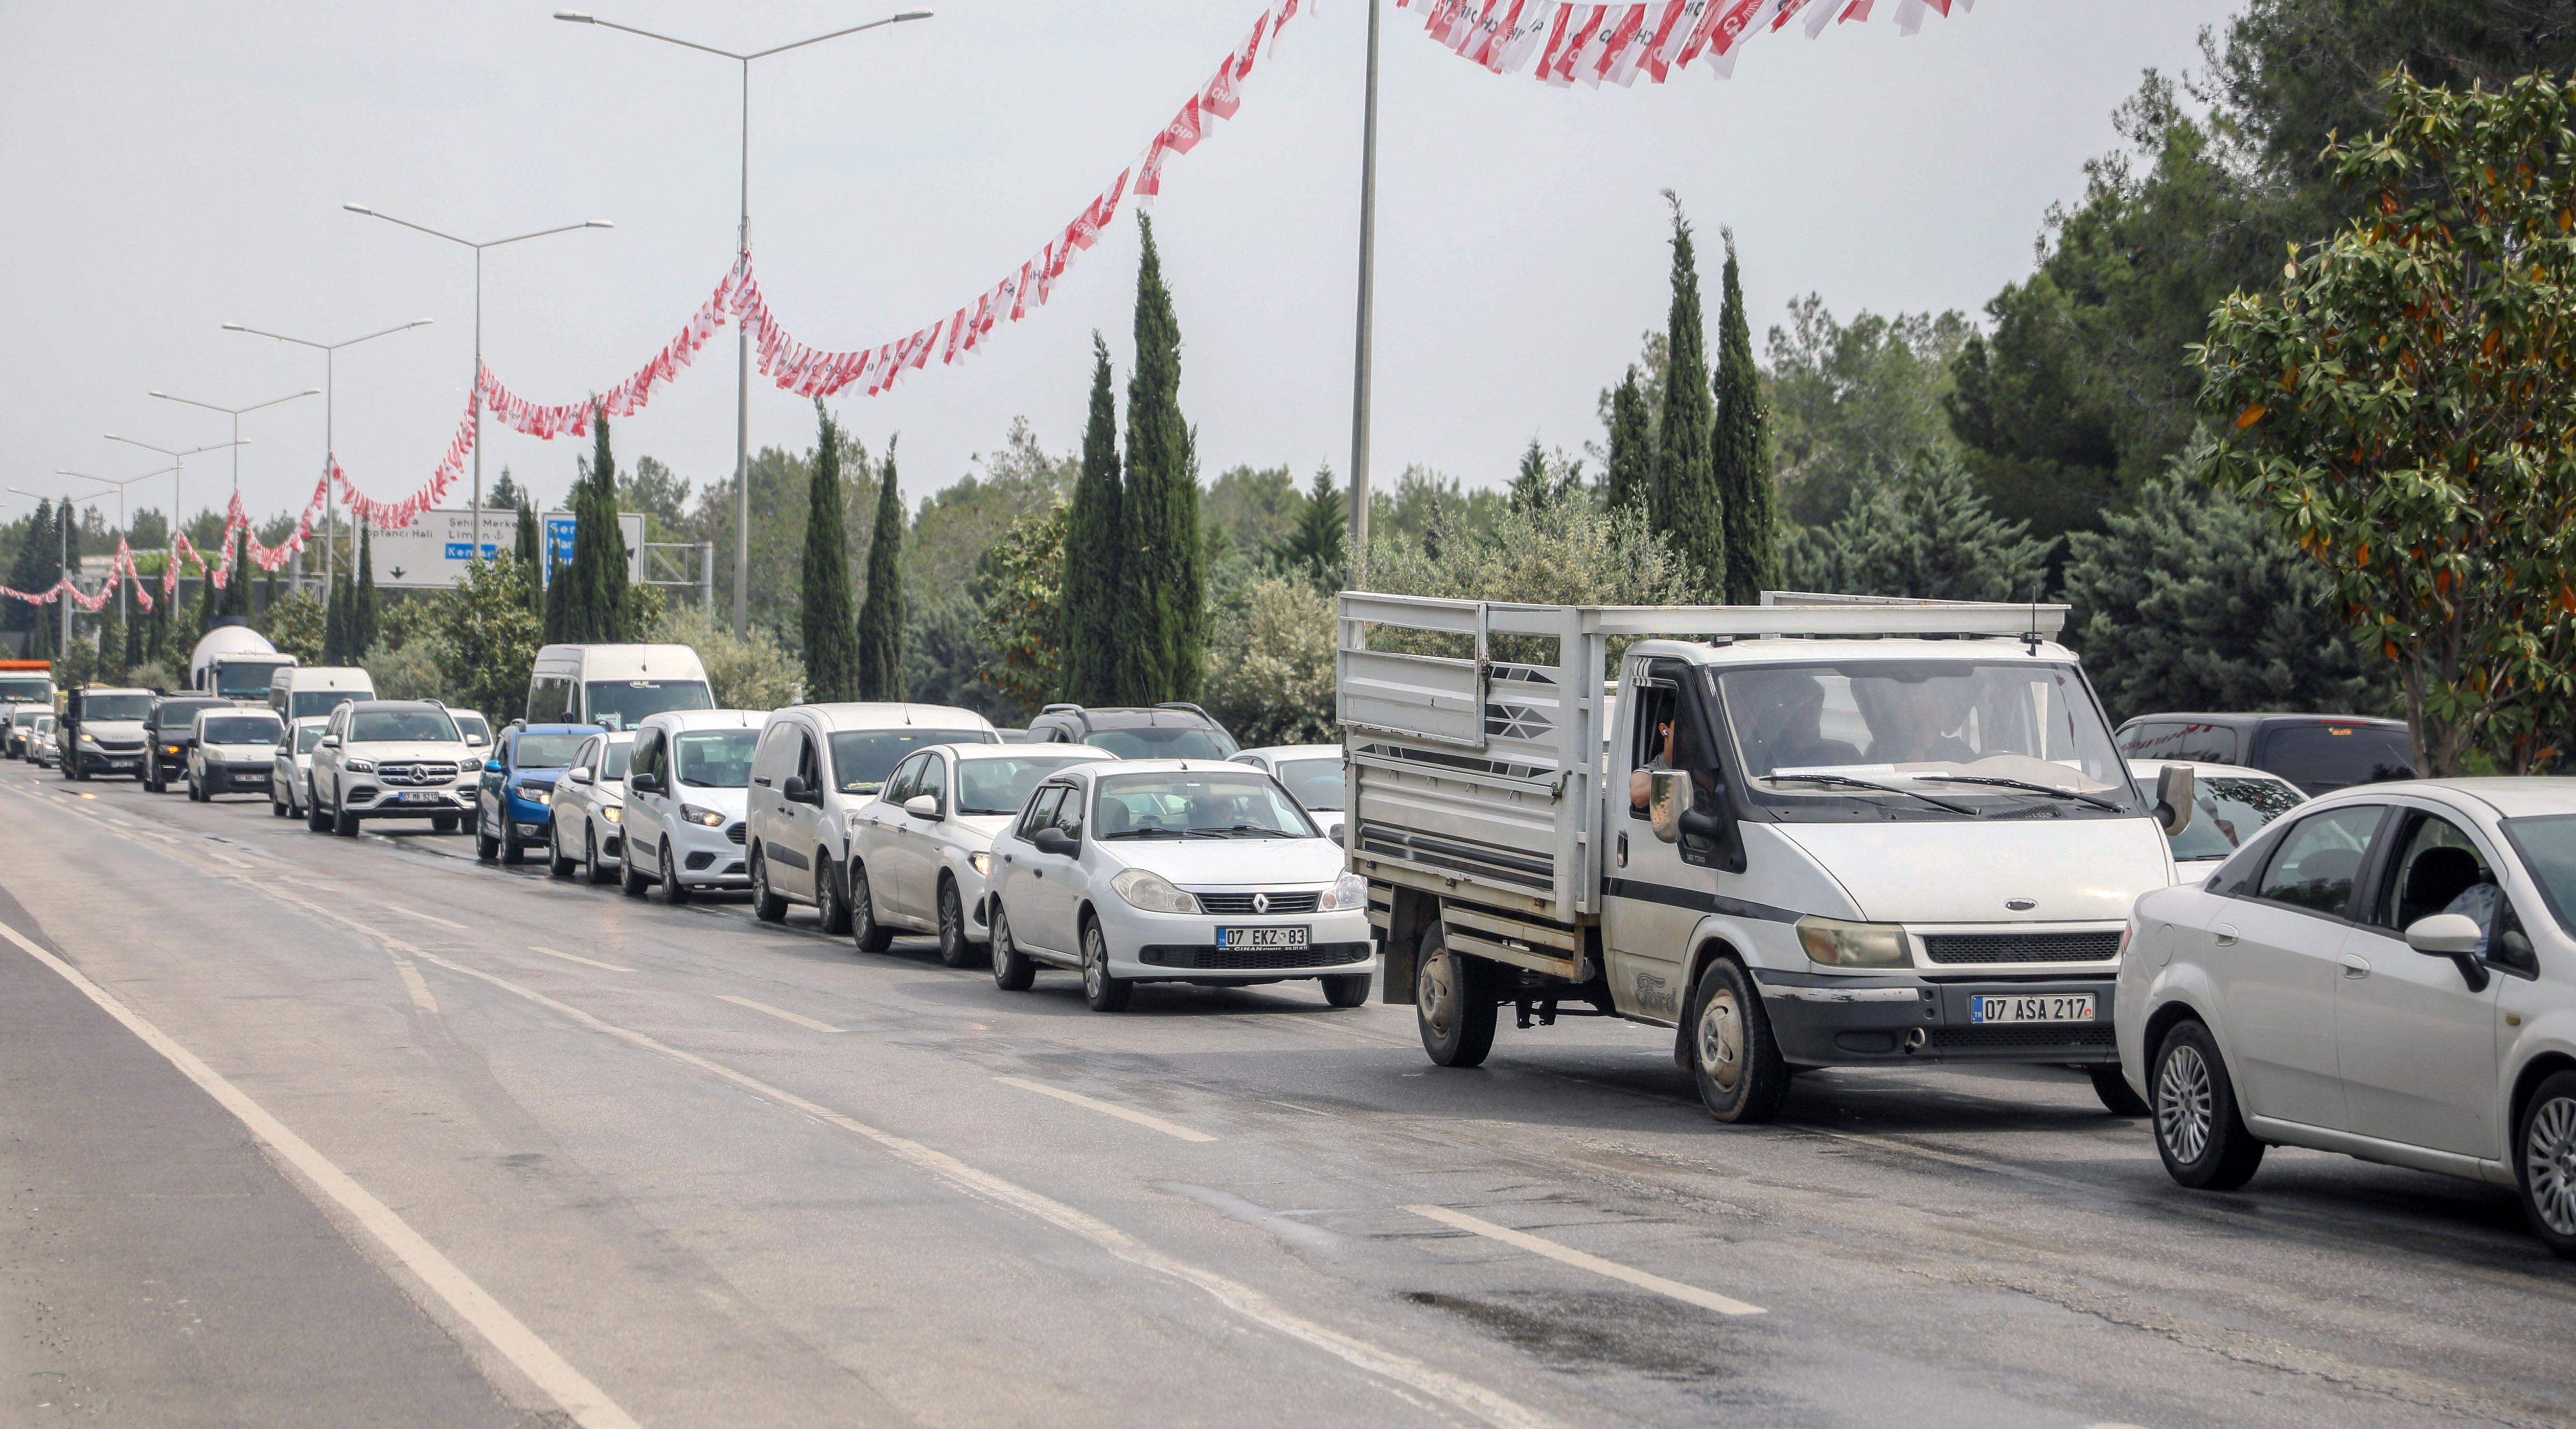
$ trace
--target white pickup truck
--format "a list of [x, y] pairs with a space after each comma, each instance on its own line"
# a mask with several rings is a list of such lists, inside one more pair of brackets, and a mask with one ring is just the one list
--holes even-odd
[[1719, 1120], [1756, 1123], [1775, 1115], [1793, 1072], [1819, 1067], [2015, 1061], [2084, 1066], [2111, 1110], [2141, 1111], [2116, 1064], [2111, 1005], [2133, 899], [2175, 878], [2166, 832], [2190, 817], [2189, 768], [2172, 765], [2152, 797], [2135, 788], [2075, 654], [2053, 642], [2066, 608], [1767, 594], [1761, 606], [1609, 607], [1494, 604], [1349, 592], [1339, 597], [1338, 711], [1346, 733], [1350, 867], [1371, 883], [1371, 917], [1385, 943], [1385, 1000], [1414, 1003], [1425, 1051], [1441, 1066], [1475, 1066], [1489, 1051], [1502, 1004], [1526, 1027], [1572, 1011], [1676, 1028], [1675, 1056]]

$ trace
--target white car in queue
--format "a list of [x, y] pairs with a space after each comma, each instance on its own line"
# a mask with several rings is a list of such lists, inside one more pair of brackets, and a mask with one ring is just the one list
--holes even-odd
[[896, 702], [850, 702], [793, 706], [776, 712], [763, 732], [754, 763], [748, 801], [749, 864], [755, 916], [763, 922], [780, 922], [791, 902], [816, 906], [824, 932], [840, 936], [850, 931], [847, 873], [857, 811], [876, 797], [901, 761], [920, 749], [943, 744], [999, 744], [990, 721], [968, 709]]
[[186, 790], [191, 802], [210, 802], [218, 795], [231, 793], [270, 792], [276, 742], [281, 738], [282, 722], [272, 711], [260, 705], [202, 710], [194, 717], [186, 766]]
[[618, 847], [621, 892], [638, 898], [658, 882], [668, 904], [684, 903], [694, 891], [739, 890], [749, 887], [745, 856], [747, 795], [754, 752], [768, 713], [737, 710], [665, 711], [644, 717], [636, 728], [626, 770], [621, 836]]
[[1344, 753], [1340, 745], [1295, 745], [1246, 749], [1233, 756], [1231, 761], [1255, 766], [1277, 778], [1335, 842], [1343, 841], [1345, 801]]
[[2517, 1188], [2533, 1230], [2558, 1255], [2576, 1259], [2576, 783], [2553, 777], [2384, 782], [2333, 792], [2303, 806], [2249, 843], [2205, 882], [2152, 891], [2138, 899], [2114, 1012], [2122, 1071], [2150, 1099], [2157, 1149], [2173, 1179], [2193, 1189], [2234, 1190], [2254, 1176], [2268, 1144], [2299, 1146]]
[[307, 828], [354, 838], [365, 819], [428, 818], [437, 832], [454, 832], [473, 808], [471, 778], [477, 764], [446, 709], [435, 701], [366, 701], [341, 704], [331, 712], [312, 756]]
[[1108, 750], [1082, 745], [961, 744], [936, 746], [915, 752], [897, 766], [877, 797], [854, 811], [848, 884], [852, 936], [861, 950], [885, 951], [898, 930], [934, 932], [943, 964], [960, 969], [981, 962], [991, 934], [986, 902], [994, 839], [1017, 818], [1038, 782], [1076, 764], [1117, 759]]
[[313, 751], [322, 736], [329, 719], [325, 715], [290, 720], [273, 748], [270, 784], [272, 815], [280, 817], [304, 817], [311, 804], [311, 767]]
[[564, 776], [557, 782], [549, 807], [548, 872], [556, 878], [571, 877], [578, 868], [586, 882], [604, 885], [615, 877], [621, 843], [625, 780], [635, 737], [631, 730], [592, 735], [581, 744]]
[[1276, 780], [1254, 769], [1217, 761], [1156, 760], [1078, 765], [1048, 777], [995, 846], [1000, 883], [992, 898], [992, 969], [999, 988], [1026, 991], [1040, 965], [1080, 970], [1088, 1006], [1107, 1013], [1124, 1009], [1137, 982], [1174, 981], [1205, 985], [1249, 985], [1295, 978], [1318, 978], [1331, 1005], [1352, 1008], [1366, 1002], [1375, 969], [1366, 882], [1346, 869], [1344, 856]]
[[2288, 780], [2263, 770], [2208, 762], [2134, 759], [2127, 762], [2134, 782], [2151, 805], [2165, 766], [2186, 763], [2195, 777], [2192, 818], [2183, 829], [2168, 836], [2178, 881], [2201, 882], [2272, 821], [2307, 801], [2309, 795]]

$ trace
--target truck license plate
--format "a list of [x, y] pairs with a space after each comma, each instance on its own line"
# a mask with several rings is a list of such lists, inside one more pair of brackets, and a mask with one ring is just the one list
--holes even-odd
[[1971, 1021], [1975, 1023], [2090, 1022], [2095, 1020], [2094, 996], [2090, 994], [2072, 995], [2002, 996], [1978, 996], [1971, 999]]
[[1303, 949], [1309, 945], [1309, 928], [1305, 926], [1263, 926], [1259, 927], [1221, 927], [1217, 929], [1217, 946], [1230, 949]]

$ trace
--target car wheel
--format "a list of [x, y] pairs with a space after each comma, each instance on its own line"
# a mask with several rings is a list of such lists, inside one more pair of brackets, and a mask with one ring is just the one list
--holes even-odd
[[434, 832], [444, 834], [455, 833], [459, 826], [458, 815], [434, 815], [431, 824]]
[[2576, 1072], [2559, 1071], [2544, 1079], [2524, 1109], [2516, 1142], [2523, 1207], [2536, 1236], [2559, 1257], [2576, 1258]]
[[560, 824], [549, 818], [546, 850], [546, 867], [550, 878], [565, 879], [571, 877], [575, 867], [573, 860], [562, 853], [560, 846]]
[[360, 822], [358, 816], [342, 808], [334, 810], [333, 831], [339, 837], [354, 837], [358, 834]]
[[1479, 1065], [1489, 1053], [1495, 1033], [1497, 1012], [1489, 966], [1484, 960], [1451, 952], [1437, 925], [1424, 934], [1417, 960], [1415, 1001], [1419, 1034], [1426, 1053], [1437, 1066], [1465, 1068]]
[[2090, 1066], [2086, 1069], [2098, 1098], [2107, 1111], [2116, 1116], [2135, 1117], [2148, 1115], [2151, 1109], [2146, 1101], [2131, 1087], [2117, 1064]]
[[1011, 936], [1007, 914], [997, 899], [992, 906], [992, 945], [991, 968], [997, 988], [1007, 991], [1027, 991], [1033, 984], [1037, 964], [1018, 950]]
[[476, 838], [477, 857], [480, 861], [493, 862], [498, 860], [500, 853], [499, 842], [489, 835], [478, 831]]
[[595, 886], [611, 882], [612, 870], [601, 860], [596, 830], [585, 828], [585, 835], [582, 879], [585, 883]]
[[1371, 974], [1331, 975], [1320, 979], [1328, 1005], [1337, 1008], [1355, 1008], [1367, 1003], [1374, 979]]
[[330, 832], [332, 827], [330, 820], [319, 804], [318, 799], [306, 810], [306, 826], [311, 832], [322, 833]]
[[877, 918], [874, 909], [872, 884], [863, 864], [853, 861], [849, 871], [849, 930], [858, 949], [870, 953], [883, 953], [890, 947], [893, 935]]
[[761, 922], [782, 923], [788, 905], [785, 898], [774, 893], [771, 888], [764, 850], [755, 850], [752, 855], [750, 869], [755, 917]]
[[634, 837], [631, 829], [621, 847], [619, 866], [619, 882], [621, 894], [630, 898], [641, 898], [653, 880], [637, 867]]
[[852, 920], [850, 905], [842, 890], [841, 882], [826, 851], [817, 849], [813, 864], [816, 873], [818, 918], [821, 929], [828, 935], [840, 936], [851, 932]]
[[939, 951], [941, 961], [946, 967], [962, 969], [971, 966], [976, 956], [974, 945], [966, 938], [962, 902], [954, 879], [943, 874], [939, 881], [937, 900]]
[[1691, 1043], [1694, 1077], [1704, 1104], [1718, 1120], [1736, 1124], [1759, 1124], [1773, 1119], [1786, 1095], [1790, 1074], [1780, 1055], [1757, 991], [1742, 966], [1729, 958], [1717, 958], [1702, 976], [1693, 1005]]
[[1113, 977], [1109, 971], [1105, 936], [1097, 919], [1086, 922], [1083, 930], [1081, 967], [1086, 1004], [1095, 1012], [1113, 1013], [1123, 1011], [1129, 1005], [1133, 984], [1130, 980]]
[[667, 836], [661, 843], [659, 853], [659, 879], [666, 905], [675, 906], [687, 903], [694, 894], [680, 878], [672, 845]]
[[2232, 1190], [2243, 1186], [2258, 1169], [2266, 1148], [2244, 1127], [2227, 1070], [2211, 1033], [2197, 1020], [2185, 1020], [2169, 1031], [2158, 1052], [2151, 1081], [2155, 1139], [2160, 1156], [2174, 1181], [2193, 1189]]
[[514, 835], [514, 830], [509, 822], [505, 820], [501, 822], [501, 831], [498, 837], [499, 861], [505, 865], [518, 865], [523, 862], [526, 848]]

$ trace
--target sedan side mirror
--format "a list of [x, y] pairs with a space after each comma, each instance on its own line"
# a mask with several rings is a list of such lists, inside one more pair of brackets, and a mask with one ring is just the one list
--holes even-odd
[[2476, 922], [2463, 914], [2443, 913], [2421, 918], [2404, 930], [2404, 939], [2413, 950], [2426, 955], [2448, 957], [2475, 954], [2483, 936]]
[[1072, 857], [1078, 853], [1078, 842], [1057, 827], [1050, 826], [1038, 830], [1033, 836], [1032, 841], [1039, 852], [1057, 856]]
[[588, 785], [594, 782], [593, 772], [587, 768], [575, 768], [569, 772], [567, 777], [574, 783]]
[[940, 816], [938, 797], [928, 794], [921, 794], [908, 799], [903, 806], [905, 812], [916, 819], [935, 820]]
[[627, 785], [629, 792], [635, 794], [659, 794], [664, 792], [664, 785], [658, 776], [648, 773], [635, 773], [628, 776]]
[[2157, 780], [2155, 816], [2169, 837], [2179, 835], [2190, 826], [2195, 810], [2196, 772], [2189, 764], [2166, 764], [2162, 768]]

